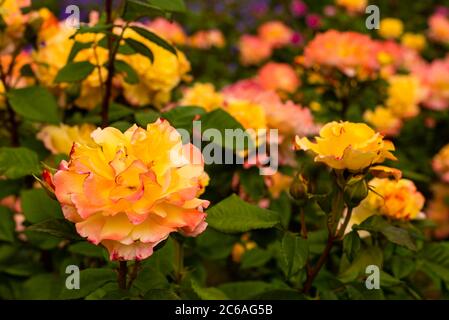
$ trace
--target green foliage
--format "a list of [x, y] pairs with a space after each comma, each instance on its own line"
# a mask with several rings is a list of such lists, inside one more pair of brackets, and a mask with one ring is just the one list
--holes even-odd
[[269, 228], [276, 226], [280, 223], [280, 216], [275, 212], [268, 210], [246, 203], [234, 194], [207, 210], [208, 215], [207, 220], [210, 226], [219, 231], [231, 233], [245, 232], [251, 230]]
[[17, 179], [23, 177], [27, 175], [36, 174], [40, 173], [40, 167], [37, 154], [33, 151], [27, 148], [22, 147], [14, 148], [2, 147], [4, 148], [0, 148], [0, 174], [4, 175], [11, 179]]
[[406, 247], [411, 250], [417, 250], [416, 246], [410, 234], [407, 230], [403, 229], [393, 226], [380, 216], [375, 215], [363, 221], [359, 226], [354, 226], [353, 229], [358, 230], [364, 230], [372, 232], [378, 232], [384, 235], [388, 240], [392, 242]]
[[10, 90], [7, 95], [12, 108], [16, 113], [28, 120], [47, 123], [59, 123], [60, 119], [58, 112], [58, 107], [52, 94], [42, 87], [36, 86], [30, 87]]
[[55, 79], [55, 83], [68, 82], [76, 82], [81, 81], [88, 77], [95, 69], [95, 65], [87, 61], [82, 61], [78, 62], [71, 62], [66, 65], [61, 69], [59, 71]]

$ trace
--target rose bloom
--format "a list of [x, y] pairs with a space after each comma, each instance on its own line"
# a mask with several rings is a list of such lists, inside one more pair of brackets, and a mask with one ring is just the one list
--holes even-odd
[[232, 116], [246, 129], [263, 129], [267, 128], [266, 115], [263, 107], [255, 103], [248, 100], [232, 99], [227, 99], [225, 102], [224, 109]]
[[208, 83], [195, 83], [193, 86], [184, 90], [182, 99], [179, 101], [179, 105], [184, 106], [198, 106], [203, 108], [208, 112], [223, 106], [224, 100], [223, 95], [215, 90], [214, 84]]
[[355, 13], [364, 12], [367, 5], [367, 0], [336, 0], [335, 3], [339, 6], [343, 7], [344, 8], [350, 13]]
[[428, 20], [429, 29], [428, 33], [430, 38], [435, 41], [438, 42], [445, 43], [449, 43], [449, 19], [445, 16], [441, 14], [433, 14]]
[[388, 97], [386, 101], [386, 105], [392, 112], [395, 116], [404, 119], [414, 117], [418, 114], [420, 110], [418, 105], [424, 96], [424, 91], [419, 82], [418, 78], [412, 75], [394, 75], [389, 78]]
[[310, 150], [316, 154], [315, 161], [322, 162], [334, 169], [347, 169], [354, 172], [361, 171], [375, 164], [381, 163], [386, 159], [396, 160], [392, 153], [394, 146], [392, 142], [383, 139], [381, 134], [377, 133], [364, 123], [338, 122], [334, 121], [326, 124], [320, 131], [319, 136], [315, 138], [315, 144], [305, 137], [301, 138], [297, 135], [296, 142], [297, 148], [305, 151]]
[[380, 106], [379, 106], [374, 109], [374, 111], [370, 110], [366, 111], [363, 116], [365, 121], [367, 122], [383, 135], [388, 136], [394, 136], [398, 135], [402, 127], [402, 122], [400, 118], [396, 117], [390, 109]]
[[317, 132], [317, 127], [314, 122], [313, 117], [309, 109], [297, 105], [290, 101], [284, 103], [276, 92], [272, 90], [265, 90], [256, 80], [246, 79], [237, 82], [223, 89], [223, 93], [226, 99], [237, 99], [248, 100], [263, 107], [266, 115], [267, 124], [269, 128], [278, 129], [280, 134], [286, 138], [292, 138], [296, 135], [309, 135]]
[[406, 33], [402, 36], [401, 40], [401, 44], [406, 47], [417, 51], [422, 51], [426, 46], [426, 40], [425, 36], [421, 34]]
[[189, 37], [188, 42], [189, 46], [200, 49], [209, 49], [213, 47], [219, 48], [223, 48], [226, 43], [225, 39], [221, 31], [217, 29], [210, 30], [201, 30], [196, 32], [196, 33]]
[[70, 126], [63, 124], [58, 125], [60, 126], [50, 125], [43, 127], [37, 135], [37, 138], [43, 142], [46, 148], [54, 154], [65, 154], [69, 155], [71, 151], [74, 142], [85, 145], [93, 145], [94, 143], [91, 137], [91, 133], [97, 128], [90, 124], [83, 124], [79, 126]]
[[0, 52], [5, 51], [11, 54], [14, 49], [14, 41], [20, 39], [23, 35], [24, 30], [25, 32], [25, 25], [29, 19], [28, 15], [22, 13], [21, 8], [26, 7], [31, 5], [31, 0], [2, 0], [0, 8], [0, 17], [3, 21], [5, 25], [5, 29], [0, 32]]
[[264, 89], [271, 90], [278, 90], [282, 92], [293, 93], [296, 91], [300, 84], [300, 81], [295, 71], [289, 64], [283, 63], [269, 62], [262, 67], [258, 72], [256, 78], [259, 83]]
[[271, 56], [272, 52], [272, 48], [270, 44], [266, 42], [257, 36], [248, 35], [244, 35], [239, 39], [240, 61], [244, 66], [251, 65], [256, 65], [267, 59]]
[[376, 43], [368, 36], [354, 32], [341, 32], [334, 30], [330, 30], [323, 33], [318, 34], [315, 38], [308, 43], [304, 50], [303, 64], [307, 67], [320, 67], [337, 68], [347, 76], [352, 77], [366, 78], [371, 75], [379, 69], [379, 65], [376, 56]]
[[182, 27], [178, 23], [174, 21], [170, 21], [166, 19], [161, 17], [157, 17], [146, 24], [149, 29], [154, 32], [161, 36], [170, 42], [177, 45], [183, 45], [187, 42], [187, 37]]
[[279, 48], [284, 46], [290, 43], [294, 32], [290, 28], [280, 21], [269, 21], [261, 25], [258, 29], [258, 34], [261, 39], [270, 45], [275, 48]]
[[434, 231], [433, 230], [434, 236], [438, 239], [445, 239], [449, 237], [449, 186], [445, 184], [434, 184], [432, 187], [433, 194], [433, 198], [429, 203], [426, 211], [428, 218], [436, 223], [437, 225]]
[[153, 52], [154, 60], [152, 63], [149, 58], [139, 54], [125, 55], [118, 54], [118, 58], [128, 63], [137, 72], [139, 79], [139, 83], [135, 84], [123, 83], [123, 93], [127, 101], [131, 104], [139, 107], [151, 104], [159, 108], [170, 100], [171, 92], [187, 75], [190, 70], [190, 64], [184, 54], [178, 50], [176, 55], [164, 49], [152, 42], [139, 35], [131, 29], [127, 29], [124, 34], [124, 38], [131, 38], [140, 42], [147, 46]]
[[[69, 85], [65, 83], [59, 84], [54, 83], [57, 74], [66, 64], [73, 45], [75, 41], [69, 38], [74, 34], [73, 28], [67, 27], [63, 21], [57, 24], [49, 24], [47, 29], [41, 29], [39, 35], [38, 48], [32, 55], [36, 65], [35, 70], [36, 76], [43, 85], [62, 95], [63, 95], [63, 89]], [[99, 72], [102, 74], [102, 78], [106, 80], [107, 74], [107, 70], [104, 65], [108, 57], [108, 53], [106, 49], [98, 46], [94, 50], [94, 46], [79, 51], [73, 62], [88, 61], [96, 65], [101, 65], [100, 71], [96, 68], [86, 79], [82, 80], [79, 97], [75, 100], [75, 104], [81, 108], [90, 110], [95, 108], [102, 101], [101, 84]], [[75, 37], [77, 42], [86, 43], [92, 41], [97, 42], [101, 39], [94, 34], [79, 34]], [[115, 85], [118, 80], [115, 76]]]
[[423, 100], [423, 105], [430, 109], [439, 111], [446, 110], [449, 106], [449, 55], [446, 59], [440, 60], [435, 60], [428, 64], [419, 65], [413, 69], [413, 73], [419, 78], [425, 91], [425, 94]]
[[353, 209], [351, 218], [345, 233], [350, 232], [354, 224], [359, 224], [368, 218], [376, 214], [385, 216], [391, 219], [400, 220], [405, 220], [424, 219], [424, 214], [421, 210], [423, 209], [425, 198], [417, 189], [413, 181], [405, 179], [396, 180], [373, 178], [368, 184], [374, 191], [370, 191], [365, 199], [361, 202], [359, 206]]
[[449, 144], [445, 146], [434, 156], [434, 157], [432, 161], [432, 165], [435, 172], [440, 176], [442, 180], [449, 183]]
[[208, 201], [197, 198], [207, 182], [202, 156], [199, 150], [191, 144], [183, 145], [180, 134], [167, 121], [157, 120], [145, 129], [133, 126], [123, 133], [112, 127], [96, 130], [91, 134], [96, 146], [91, 146], [75, 143], [68, 162], [62, 161], [58, 170], [53, 179], [56, 197], [61, 204], [64, 216], [75, 224], [78, 233], [96, 245], [101, 244], [108, 248], [111, 260], [141, 260], [151, 255], [155, 246], [167, 238], [171, 232], [180, 232], [187, 236], [196, 236], [206, 228], [204, 208], [208, 207]]
[[401, 20], [394, 18], [385, 18], [380, 21], [380, 26], [378, 32], [381, 37], [388, 39], [394, 39], [399, 37], [403, 32], [403, 24]]

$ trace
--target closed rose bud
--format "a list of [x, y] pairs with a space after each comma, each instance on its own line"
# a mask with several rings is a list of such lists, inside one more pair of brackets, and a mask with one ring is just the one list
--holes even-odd
[[302, 203], [306, 201], [308, 198], [308, 182], [302, 174], [297, 174], [295, 178], [290, 186], [290, 190], [289, 191], [291, 196], [296, 200]]
[[353, 208], [359, 205], [361, 201], [365, 199], [368, 195], [369, 190], [366, 182], [363, 175], [358, 175], [349, 179], [346, 184], [344, 188], [344, 199], [346, 203], [349, 207]]

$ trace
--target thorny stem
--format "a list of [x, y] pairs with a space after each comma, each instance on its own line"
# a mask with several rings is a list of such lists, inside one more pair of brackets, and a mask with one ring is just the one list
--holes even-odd
[[119, 261], [118, 277], [117, 279], [119, 288], [123, 290], [126, 290], [127, 288], [127, 274], [128, 272], [127, 261]]

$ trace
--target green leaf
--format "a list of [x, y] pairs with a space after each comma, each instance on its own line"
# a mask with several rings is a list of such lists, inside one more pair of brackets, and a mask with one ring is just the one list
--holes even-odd
[[50, 300], [58, 298], [57, 294], [61, 287], [61, 282], [59, 278], [53, 274], [44, 273], [46, 274], [41, 274], [35, 275], [28, 279], [23, 285], [23, 299], [32, 300]]
[[[215, 129], [219, 131], [221, 135], [221, 141], [216, 141], [215, 139], [211, 139], [214, 143], [231, 150], [241, 151], [253, 147], [254, 143], [252, 139], [246, 132], [242, 125], [233, 117], [223, 109], [217, 109], [204, 115], [201, 119], [201, 128], [203, 133], [210, 129]], [[241, 140], [244, 143], [241, 146], [237, 145], [237, 140]], [[230, 133], [234, 134], [232, 137]], [[203, 134], [203, 138], [205, 137]]]
[[157, 112], [152, 110], [146, 110], [148, 111], [137, 112], [134, 114], [135, 118], [136, 121], [139, 126], [146, 128], [147, 125], [156, 121], [160, 116], [161, 115]]
[[197, 294], [200, 299], [205, 300], [228, 300], [229, 298], [222, 291], [217, 288], [212, 287], [206, 288], [200, 287], [198, 283], [194, 280], [192, 280], [192, 288], [196, 295]]
[[140, 42], [131, 38], [126, 38], [124, 39], [127, 44], [138, 53], [144, 56], [149, 58], [151, 62], [154, 62], [154, 57], [153, 53], [150, 48], [147, 47], [147, 46]]
[[415, 264], [413, 260], [409, 258], [397, 256], [394, 256], [391, 261], [391, 266], [393, 274], [396, 278], [401, 279], [407, 276], [412, 273], [415, 269]]
[[58, 107], [54, 97], [48, 90], [38, 86], [34, 86], [18, 89], [13, 89], [8, 92], [8, 96], [11, 106], [16, 113], [29, 120], [48, 123], [59, 124], [60, 120], [58, 113]]
[[398, 279], [393, 276], [382, 270], [380, 270], [380, 286], [383, 287], [389, 287], [398, 285], [402, 283], [401, 280]]
[[343, 252], [348, 256], [349, 260], [353, 260], [354, 257], [360, 248], [361, 244], [361, 241], [357, 231], [351, 231], [351, 232], [347, 234], [344, 238], [343, 243]]
[[122, 72], [126, 74], [125, 81], [126, 82], [130, 84], [137, 84], [139, 81], [139, 77], [135, 70], [127, 62], [120, 60], [116, 60], [115, 63], [115, 68], [118, 72]]
[[165, 40], [154, 33], [144, 28], [142, 28], [137, 26], [133, 26], [130, 28], [143, 37], [159, 46], [164, 49], [174, 54], [175, 55], [177, 55], [177, 52], [175, 48]]
[[15, 223], [13, 218], [13, 214], [8, 208], [1, 206], [0, 207], [0, 241], [14, 242], [15, 227]]
[[364, 221], [359, 225], [353, 226], [353, 230], [364, 230], [372, 232], [377, 232], [381, 233], [391, 242], [399, 245], [404, 246], [411, 250], [416, 251], [417, 249], [415, 244], [407, 230], [393, 226], [389, 223], [382, 217], [378, 215], [375, 215], [370, 217]]
[[290, 232], [286, 232], [282, 240], [281, 245], [281, 266], [284, 273], [287, 279], [296, 274], [306, 265], [307, 259], [309, 254], [307, 241], [299, 236]]
[[169, 0], [171, 1], [163, 0], [147, 0], [146, 2], [153, 6], [154, 6], [163, 10], [167, 12], [176, 12], [181, 13], [186, 11], [186, 7], [184, 1], [182, 0]]
[[377, 247], [370, 246], [358, 252], [354, 260], [349, 267], [344, 269], [342, 273], [338, 277], [341, 282], [346, 283], [354, 281], [361, 276], [366, 276], [366, 267], [369, 265], [377, 265], [380, 270], [382, 265], [383, 259], [383, 255], [381, 249]]
[[137, 288], [140, 292], [144, 294], [150, 290], [157, 289], [169, 289], [169, 283], [166, 276], [160, 271], [155, 268], [150, 266], [146, 266], [139, 270], [137, 278], [133, 281], [133, 287]]
[[122, 17], [127, 21], [131, 21], [136, 20], [143, 17], [147, 17], [161, 15], [165, 15], [163, 10], [153, 5], [149, 4], [149, 2], [144, 0], [126, 0], [125, 5], [124, 11]]
[[32, 223], [37, 223], [49, 219], [55, 219], [63, 217], [61, 209], [59, 203], [49, 197], [44, 189], [32, 189], [30, 190], [25, 190], [21, 192], [21, 204], [23, 212], [27, 220]]
[[88, 61], [81, 61], [79, 62], [71, 62], [66, 65], [61, 69], [59, 71], [54, 81], [55, 83], [68, 82], [76, 82], [81, 81], [85, 79], [94, 71], [95, 67], [96, 66]]
[[163, 0], [127, 0], [125, 4], [124, 12], [122, 18], [128, 21], [137, 20], [138, 18], [156, 16], [158, 15], [169, 16], [169, 14], [178, 12], [179, 13], [185, 12], [186, 8], [183, 0], [169, 0], [171, 1]]
[[65, 239], [74, 240], [85, 240], [79, 236], [76, 232], [75, 228], [73, 224], [64, 219], [49, 219], [51, 220], [46, 220], [32, 225], [27, 228], [27, 230], [37, 232], [46, 233], [56, 237]]
[[4, 175], [8, 178], [13, 179], [17, 179], [29, 175], [35, 174], [39, 174], [41, 170], [37, 154], [33, 151], [24, 147], [14, 148], [4, 147], [0, 149], [0, 175]]
[[79, 242], [69, 246], [68, 251], [72, 253], [78, 254], [89, 257], [103, 258], [104, 254], [103, 253], [103, 247], [87, 242], [82, 241], [84, 242]]
[[241, 263], [241, 269], [245, 269], [261, 267], [267, 263], [272, 257], [272, 253], [268, 251], [260, 248], [255, 248], [244, 252]]
[[239, 240], [238, 236], [224, 233], [217, 231], [211, 227], [208, 227], [205, 232], [204, 232], [195, 239], [197, 244], [198, 252], [201, 256], [208, 260], [215, 260], [224, 259], [230, 255], [232, 251], [234, 244]]
[[257, 206], [249, 204], [242, 200], [237, 195], [233, 194], [206, 211], [208, 215], [207, 221], [211, 227], [219, 231], [230, 233], [235, 233], [246, 232], [250, 230], [271, 228], [280, 224], [280, 216], [275, 212], [261, 208]]
[[80, 289], [69, 290], [64, 286], [61, 291], [60, 296], [61, 299], [77, 299], [85, 297], [91, 293], [95, 290], [101, 287], [110, 282], [115, 282], [117, 277], [116, 273], [114, 270], [103, 268], [91, 268], [81, 271], [80, 272]]
[[162, 114], [161, 117], [167, 119], [174, 128], [180, 129], [184, 129], [190, 132], [192, 131], [192, 123], [196, 117], [201, 116], [205, 114], [205, 110], [203, 108], [186, 106], [187, 107], [178, 107], [171, 110]]
[[85, 49], [91, 48], [93, 44], [93, 42], [91, 41], [89, 42], [75, 42], [72, 47], [67, 61], [68, 63], [72, 62], [79, 52]]

